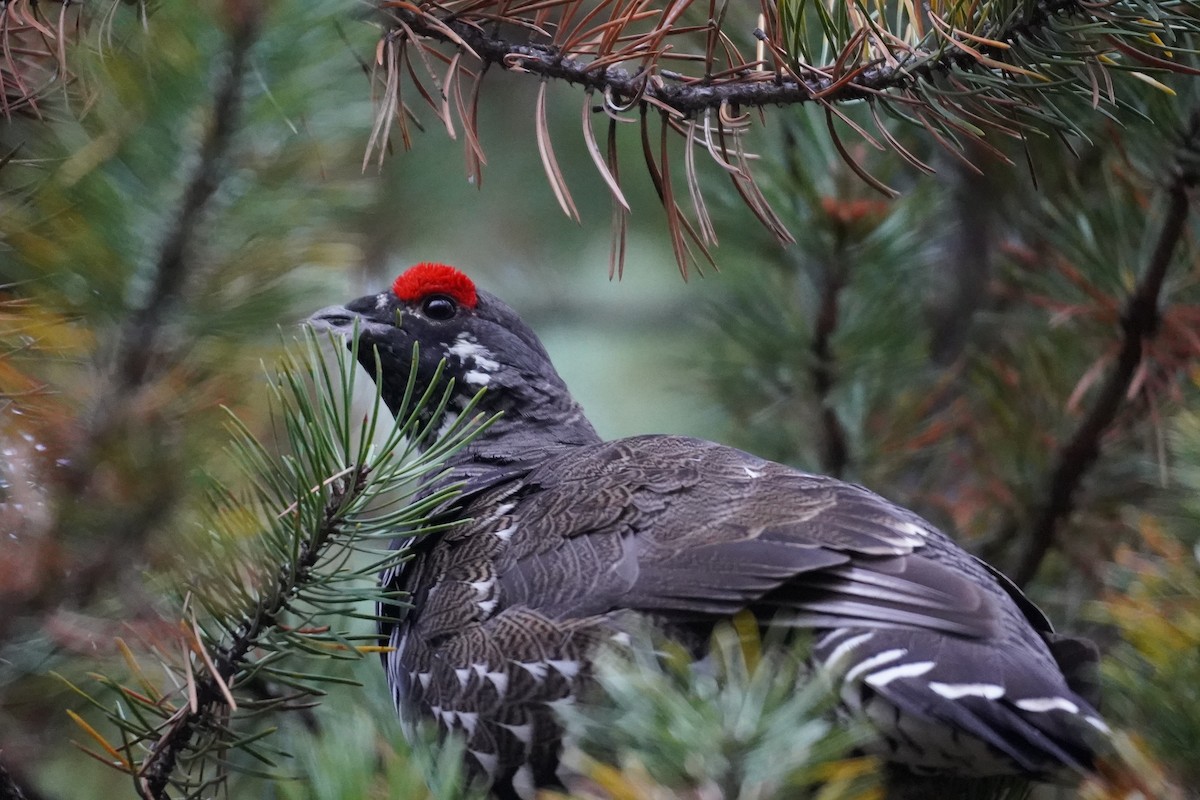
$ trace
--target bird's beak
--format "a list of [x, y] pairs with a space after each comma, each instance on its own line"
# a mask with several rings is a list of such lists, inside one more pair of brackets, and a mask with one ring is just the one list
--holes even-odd
[[360, 328], [365, 322], [359, 314], [340, 305], [334, 305], [323, 308], [311, 315], [304, 323], [318, 331], [329, 331], [344, 334], [348, 334], [353, 330], [356, 318], [360, 320]]

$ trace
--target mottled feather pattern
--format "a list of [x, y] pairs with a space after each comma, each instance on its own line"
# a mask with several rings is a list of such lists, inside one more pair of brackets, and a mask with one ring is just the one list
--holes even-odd
[[[1037, 772], [1049, 754], [1069, 765], [1087, 758], [1054, 745], [1054, 715], [1042, 714], [1029, 723], [1014, 706], [996, 719], [995, 689], [951, 697], [929, 692], [930, 681], [949, 687], [997, 686], [1013, 697], [1072, 696], [1060, 674], [1049, 649], [989, 570], [920, 519], [862, 488], [774, 465], [732, 449], [682, 437], [664, 436], [582, 446], [475, 498], [460, 514], [477, 520], [454, 530], [413, 565], [408, 586], [424, 594], [405, 626], [415, 634], [399, 657], [409, 674], [431, 676], [407, 706], [467, 734], [471, 752], [497, 754], [495, 777], [503, 778], [530, 756], [500, 725], [533, 725], [538, 732], [556, 730], [550, 707], [581, 690], [592, 645], [617, 631], [606, 615], [617, 609], [642, 609], [668, 626], [714, 620], [748, 607], [775, 624], [840, 631], [842, 637], [822, 639], [813, 656], [824, 663], [840, 644], [859, 637], [859, 646], [839, 652], [844, 663], [826, 665], [841, 678], [861, 667], [840, 690], [846, 707], [896, 728], [885, 749], [917, 767], [966, 772], [1017, 766]], [[871, 653], [897, 654], [873, 670], [861, 670], [868, 641]], [[956, 728], [989, 742], [946, 740]], [[711, 489], [714, 474], [733, 478], [718, 496]], [[547, 665], [555, 662], [572, 664], [571, 675]], [[710, 456], [676, 467], [699, 450]], [[987, 754], [965, 760], [963, 752]], [[981, 679], [979, 664], [991, 667]]]

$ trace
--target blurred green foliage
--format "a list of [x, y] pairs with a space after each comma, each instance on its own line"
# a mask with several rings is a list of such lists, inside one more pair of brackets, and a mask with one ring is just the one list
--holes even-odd
[[1200, 786], [1200, 765], [1195, 760], [1196, 744], [1200, 739], [1200, 542], [1196, 500], [1200, 485], [1196, 480], [1195, 459], [1200, 450], [1200, 416], [1191, 410], [1177, 416], [1170, 435], [1171, 453], [1186, 467], [1176, 472], [1174, 490], [1179, 501], [1174, 515], [1139, 514], [1131, 520], [1139, 534], [1139, 547], [1124, 545], [1117, 553], [1108, 578], [1108, 588], [1096, 610], [1097, 617], [1116, 627], [1119, 637], [1104, 664], [1109, 711], [1154, 753], [1159, 755], [1185, 786]]
[[835, 701], [828, 683], [806, 676], [805, 644], [762, 643], [752, 618], [716, 630], [708, 657], [697, 663], [686, 650], [670, 642], [655, 649], [652, 639], [634, 644], [633, 652], [612, 653], [600, 662], [597, 677], [601, 694], [583, 707], [569, 706], [563, 712], [572, 746], [563, 759], [586, 779], [575, 790], [588, 797], [588, 785], [600, 790], [592, 796], [622, 798], [707, 796], [733, 798], [811, 798], [815, 800], [872, 800], [881, 797], [877, 762], [868, 757], [851, 758], [852, 749], [866, 741], [866, 729], [845, 721], [836, 724], [830, 715]]

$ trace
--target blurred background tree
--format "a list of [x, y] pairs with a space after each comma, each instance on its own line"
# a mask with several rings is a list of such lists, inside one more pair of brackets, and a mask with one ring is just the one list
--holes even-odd
[[[1091, 632], [1103, 645], [1107, 713], [1127, 734], [1147, 786], [1200, 785], [1193, 753], [1200, 736], [1200, 505], [1196, 225], [1187, 200], [1196, 172], [1195, 6], [1185, 2], [880, 5], [582, 2], [409, 4], [330, 1], [76, 4], [14, 0], [0, 5], [4, 46], [0, 69], [0, 689], [0, 797], [132, 796], [129, 778], [86, 758], [73, 743], [113, 760], [66, 711], [118, 744], [108, 719], [70, 687], [101, 691], [93, 673], [134, 684], [157, 643], [178, 640], [180, 586], [209, 543], [213, 483], [240, 481], [227, 452], [226, 406], [264, 439], [271, 433], [262, 365], [312, 309], [381, 287], [401, 268], [422, 259], [458, 264], [513, 304], [539, 332], [602, 435], [671, 431], [716, 438], [782, 461], [858, 481], [923, 514], [1014, 575], [1065, 630]], [[272, 718], [275, 781], [238, 778], [229, 793], [300, 798], [455, 796], [451, 762], [404, 746], [374, 659], [322, 663], [316, 669], [364, 686], [330, 689], [338, 702]], [[646, 763], [610, 775], [613, 792], [684, 791]], [[680, 684], [651, 670], [623, 691]]]

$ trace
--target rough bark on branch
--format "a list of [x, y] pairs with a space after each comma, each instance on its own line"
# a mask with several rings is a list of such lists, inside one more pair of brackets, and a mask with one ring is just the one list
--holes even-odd
[[1074, 509], [1077, 490], [1099, 458], [1103, 437], [1110, 429], [1143, 360], [1144, 346], [1156, 334], [1161, 317], [1160, 296], [1173, 253], [1183, 235], [1190, 205], [1188, 193], [1200, 180], [1196, 151], [1200, 144], [1200, 114], [1200, 110], [1193, 113], [1184, 132], [1166, 191], [1167, 200], [1156, 243], [1145, 270], [1125, 302], [1120, 321], [1121, 345], [1112, 370], [1095, 396], [1085, 416], [1072, 436], [1057, 452], [1045, 502], [1039, 510], [1028, 536], [1028, 543], [1010, 577], [1020, 586], [1032, 579], [1054, 544], [1058, 530]]

